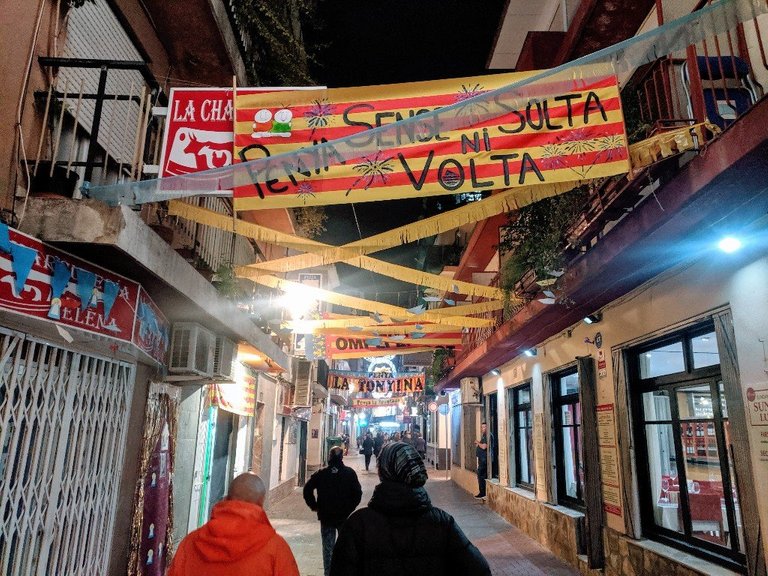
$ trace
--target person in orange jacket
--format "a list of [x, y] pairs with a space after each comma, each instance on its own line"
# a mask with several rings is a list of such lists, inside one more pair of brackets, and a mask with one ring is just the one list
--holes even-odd
[[290, 548], [285, 540], [278, 535], [270, 523], [263, 509], [266, 491], [263, 481], [254, 473], [245, 473], [236, 477], [231, 483], [227, 497], [214, 506], [211, 519], [203, 526], [189, 534], [182, 540], [170, 566], [168, 576], [299, 576], [298, 566]]

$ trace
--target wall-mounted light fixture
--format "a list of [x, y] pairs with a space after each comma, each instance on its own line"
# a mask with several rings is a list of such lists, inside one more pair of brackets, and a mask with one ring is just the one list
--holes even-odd
[[537, 355], [537, 349], [535, 348], [529, 348], [531, 349], [527, 349], [524, 351], [524, 355], [529, 357], [533, 357]]
[[585, 317], [583, 320], [586, 324], [592, 324], [600, 322], [602, 319], [602, 313], [598, 312], [597, 313], [591, 314]]
[[499, 369], [498, 368], [494, 368], [494, 369], [490, 371], [490, 375], [491, 374], [495, 376], [500, 376], [501, 373]]

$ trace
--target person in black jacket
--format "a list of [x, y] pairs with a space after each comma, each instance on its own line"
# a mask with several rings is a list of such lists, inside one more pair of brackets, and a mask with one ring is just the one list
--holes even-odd
[[374, 443], [372, 435], [369, 431], [366, 435], [362, 445], [362, 452], [364, 456], [365, 460], [365, 470], [369, 472], [369, 467], [371, 459], [374, 449]]
[[433, 507], [424, 486], [427, 479], [427, 472], [422, 459], [413, 447], [404, 443], [390, 443], [382, 448], [378, 460], [380, 480], [367, 507], [353, 513], [342, 526], [332, 557], [330, 576], [491, 576], [490, 567], [478, 549], [468, 540], [451, 515], [440, 509]]
[[[329, 456], [329, 465], [313, 474], [304, 486], [303, 493], [305, 501], [310, 508], [317, 513], [321, 526], [321, 534], [323, 554], [323, 560], [325, 576], [329, 575], [332, 554], [337, 536], [337, 530], [358, 505], [362, 497], [362, 489], [354, 469], [343, 465], [343, 448], [336, 446], [331, 449]], [[317, 490], [317, 498], [314, 497]]]
[[374, 447], [373, 451], [378, 463], [379, 454], [385, 442], [384, 440], [384, 436], [382, 432], [378, 432], [374, 440]]

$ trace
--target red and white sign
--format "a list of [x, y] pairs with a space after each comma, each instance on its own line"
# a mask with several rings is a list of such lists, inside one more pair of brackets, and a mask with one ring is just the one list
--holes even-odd
[[[13, 288], [15, 277], [11, 255], [0, 251], [0, 308], [23, 315], [30, 316], [131, 343], [139, 288], [138, 284], [45, 244], [36, 239], [9, 228], [9, 235], [11, 242], [34, 249], [37, 253], [33, 267], [20, 294], [16, 295]], [[71, 270], [76, 267], [96, 274], [96, 283], [94, 287], [96, 305], [82, 306], [74, 273], [70, 275], [59, 298], [60, 304], [53, 303], [52, 286], [54, 263], [58, 258]], [[120, 287], [108, 317], [104, 318], [103, 293], [105, 281], [111, 281]], [[53, 311], [57, 305], [61, 308]]]
[[[160, 165], [160, 177], [167, 177], [218, 168], [231, 165], [234, 146], [233, 103], [233, 88], [172, 88], [170, 94]], [[247, 95], [279, 91], [313, 90], [321, 87], [287, 87], [269, 88], [237, 88], [238, 94]]]
[[[164, 364], [168, 347], [169, 323], [140, 285], [135, 282], [45, 244], [37, 239], [7, 227], [10, 242], [35, 250], [34, 263], [20, 293], [16, 294], [14, 287], [16, 280], [13, 256], [0, 249], [0, 309], [97, 334], [125, 342], [131, 342], [155, 360]], [[94, 281], [89, 287], [88, 303], [83, 304], [77, 278], [86, 274], [93, 275]], [[64, 275], [55, 280], [57, 268], [64, 271]]]

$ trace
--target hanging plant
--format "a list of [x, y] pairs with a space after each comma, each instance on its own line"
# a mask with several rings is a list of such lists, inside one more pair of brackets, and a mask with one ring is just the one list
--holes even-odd
[[564, 194], [539, 201], [510, 214], [508, 224], [502, 229], [499, 250], [502, 255], [510, 254], [500, 269], [500, 288], [504, 291], [507, 302], [524, 276], [533, 273], [531, 280], [545, 280], [548, 290], [552, 295], [558, 272], [563, 266], [563, 250], [566, 244], [566, 235], [570, 227], [583, 208], [588, 192], [586, 187], [580, 187]]
[[225, 264], [221, 264], [211, 278], [211, 282], [218, 291], [222, 297], [232, 300], [240, 300], [245, 294], [245, 290], [231, 265]]

